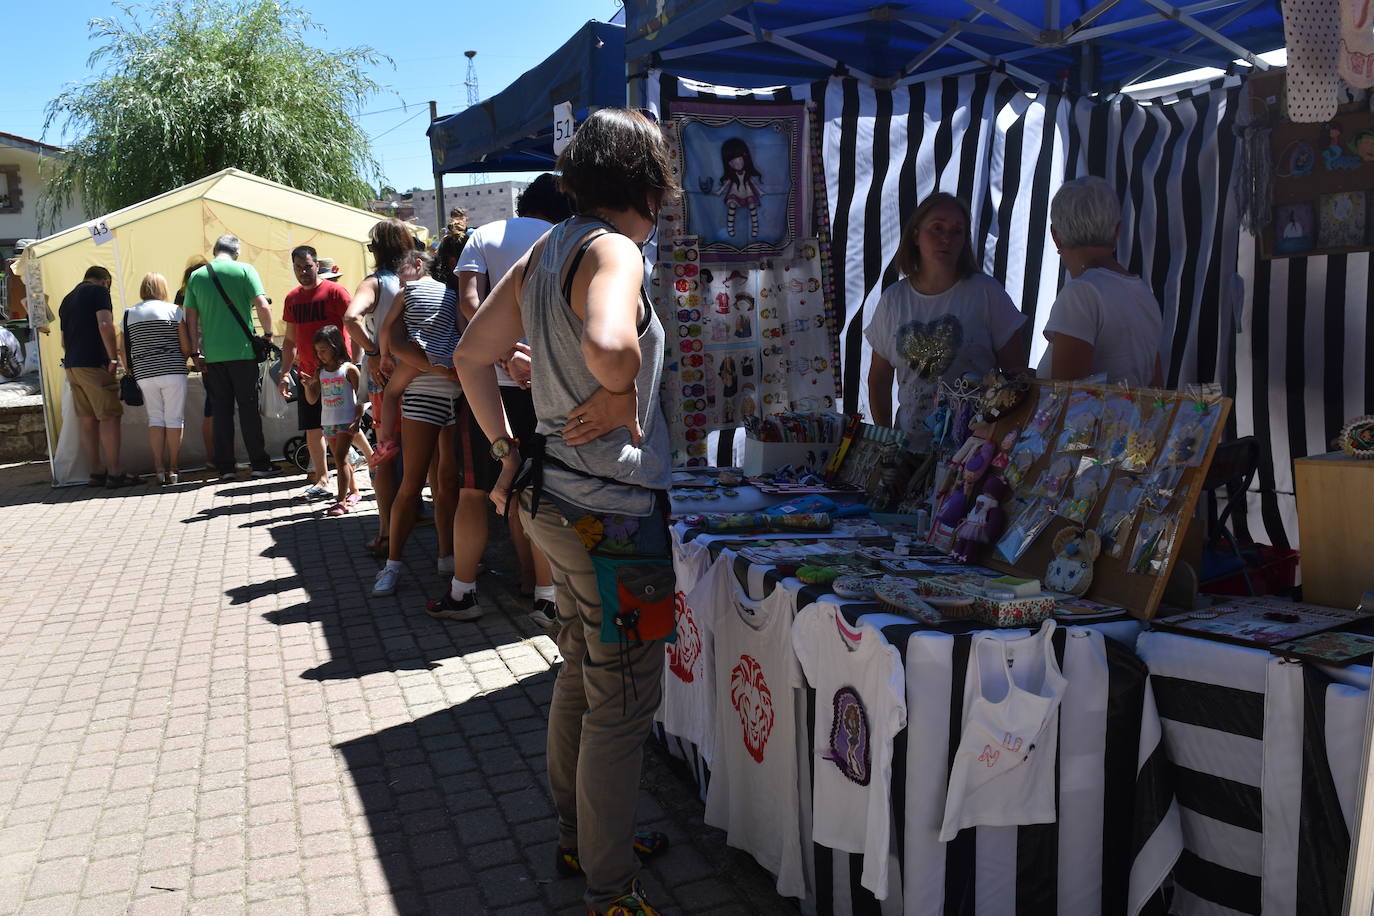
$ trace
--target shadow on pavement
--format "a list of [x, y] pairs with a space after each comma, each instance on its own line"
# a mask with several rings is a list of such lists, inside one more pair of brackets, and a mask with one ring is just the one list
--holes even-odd
[[[479, 580], [479, 595], [487, 613], [476, 623], [431, 620], [424, 612], [425, 601], [446, 589], [449, 577], [435, 572], [435, 533], [432, 525], [416, 527], [405, 549], [405, 568], [395, 595], [373, 599], [370, 594], [375, 574], [382, 564], [363, 547], [376, 531], [376, 516], [371, 512], [334, 518], [319, 515], [327, 503], [308, 513], [247, 522], [240, 527], [266, 526], [274, 542], [262, 555], [289, 561], [293, 574], [231, 589], [225, 593], [236, 604], [294, 591], [304, 591], [307, 599], [263, 615], [266, 620], [279, 625], [319, 623], [332, 659], [300, 674], [307, 680], [355, 679], [374, 672], [430, 669], [444, 659], [518, 642], [541, 631], [523, 617], [524, 599], [517, 598], [512, 584], [517, 581], [513, 555], [502, 524], [493, 522], [486, 560], [495, 568]], [[287, 499], [280, 506], [303, 504]]]

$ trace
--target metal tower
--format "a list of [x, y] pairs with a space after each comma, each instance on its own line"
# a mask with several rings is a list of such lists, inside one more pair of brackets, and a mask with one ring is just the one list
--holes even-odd
[[480, 100], [478, 84], [478, 78], [475, 63], [475, 57], [477, 53], [475, 50], [468, 50], [463, 53], [468, 60], [465, 84], [467, 91], [467, 105], [470, 107], [477, 104]]

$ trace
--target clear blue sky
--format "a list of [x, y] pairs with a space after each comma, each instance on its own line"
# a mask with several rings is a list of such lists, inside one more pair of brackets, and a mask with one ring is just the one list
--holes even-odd
[[[399, 189], [433, 186], [427, 140], [428, 100], [436, 100], [441, 116], [466, 106], [466, 50], [475, 50], [481, 98], [495, 94], [554, 51], [590, 18], [609, 22], [620, 7], [616, 0], [465, 0], [451, 4], [392, 4], [354, 0], [298, 0], [325, 31], [309, 33], [324, 48], [369, 45], [394, 59], [395, 67], [383, 66], [371, 75], [391, 91], [371, 99], [360, 121], [374, 141], [374, 151], [389, 182]], [[8, 45], [0, 58], [0, 85], [7, 89], [0, 101], [0, 131], [35, 139], [42, 138], [45, 105], [67, 85], [90, 77], [86, 59], [96, 46], [86, 25], [92, 17], [108, 17], [116, 11], [108, 0], [60, 0], [55, 2], [7, 4], [3, 22]], [[446, 176], [446, 187], [468, 183], [466, 176]], [[64, 138], [50, 134], [46, 141], [61, 144]]]

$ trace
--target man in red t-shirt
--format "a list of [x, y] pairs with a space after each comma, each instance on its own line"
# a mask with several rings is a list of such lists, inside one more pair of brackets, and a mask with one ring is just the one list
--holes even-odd
[[[320, 277], [317, 253], [313, 247], [301, 245], [291, 252], [293, 271], [300, 285], [287, 294], [284, 307], [285, 334], [282, 349], [282, 364], [285, 370], [296, 362], [302, 379], [316, 377], [319, 368], [313, 342], [316, 332], [329, 324], [343, 329], [343, 318], [351, 299], [347, 290], [330, 279]], [[334, 494], [330, 486], [329, 473], [323, 441], [320, 403], [310, 404], [304, 396], [297, 398], [298, 428], [304, 433], [313, 467], [309, 486], [297, 497], [302, 499], [332, 498]], [[286, 392], [286, 371], [282, 373], [283, 397]]]

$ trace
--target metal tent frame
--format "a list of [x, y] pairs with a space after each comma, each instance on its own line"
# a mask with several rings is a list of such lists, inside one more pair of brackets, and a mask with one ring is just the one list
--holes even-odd
[[1145, 79], [1208, 66], [1232, 71], [1237, 61], [1261, 71], [1269, 67], [1257, 54], [1283, 45], [1282, 17], [1276, 0], [1201, 0], [1179, 5], [1160, 0], [908, 0], [878, 4], [840, 0], [626, 0], [627, 58], [632, 76], [654, 67], [706, 82], [750, 88], [787, 81], [813, 80], [840, 71], [882, 89], [959, 74], [995, 69], [1033, 87], [1061, 82], [1083, 93], [1112, 92]]

